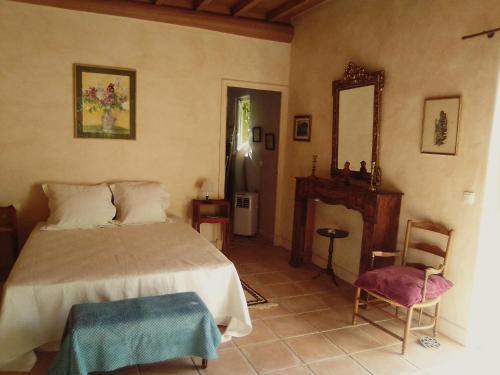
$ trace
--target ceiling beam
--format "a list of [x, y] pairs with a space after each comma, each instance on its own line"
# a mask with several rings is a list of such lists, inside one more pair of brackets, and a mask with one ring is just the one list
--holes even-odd
[[231, 15], [235, 16], [239, 16], [252, 8], [263, 0], [242, 0], [235, 4], [231, 9]]
[[214, 0], [194, 0], [193, 3], [193, 9], [196, 10], [202, 10], [200, 9], [210, 4]]
[[271, 22], [274, 22], [288, 16], [294, 12], [300, 7], [304, 5], [308, 0], [290, 0], [275, 8], [269, 11], [266, 16], [266, 19]]
[[262, 39], [290, 43], [293, 37], [293, 29], [292, 25], [276, 24], [255, 19], [235, 17], [227, 15], [196, 11], [164, 5], [158, 6], [148, 3], [138, 2], [130, 0], [109, 0], [105, 1], [99, 0], [10, 0], [18, 2], [49, 6], [73, 10], [126, 17], [174, 24], [211, 30]]

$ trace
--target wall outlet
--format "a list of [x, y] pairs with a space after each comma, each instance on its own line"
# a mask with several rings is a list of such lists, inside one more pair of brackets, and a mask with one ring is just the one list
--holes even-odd
[[473, 205], [475, 201], [475, 192], [468, 191], [464, 191], [463, 194], [463, 200], [464, 204], [471, 205]]

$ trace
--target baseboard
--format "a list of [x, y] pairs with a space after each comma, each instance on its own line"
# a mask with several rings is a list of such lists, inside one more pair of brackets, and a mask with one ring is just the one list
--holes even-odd
[[[356, 280], [358, 275], [350, 270], [347, 269], [339, 265], [334, 262], [333, 267], [336, 275], [342, 280], [352, 284]], [[312, 258], [312, 263], [322, 268], [325, 268], [327, 264], [327, 260], [324, 258], [313, 253]]]
[[289, 239], [285, 237], [275, 234], [273, 243], [275, 247], [276, 246], [282, 247], [290, 251], [292, 247], [292, 241]]
[[441, 333], [453, 340], [463, 345], [466, 345], [467, 332], [465, 328], [452, 322], [445, 318], [441, 316], [438, 323], [439, 325], [439, 333]]
[[[339, 265], [334, 262], [334, 267], [336, 275], [342, 280], [352, 284], [356, 280], [358, 275], [350, 270], [347, 269]], [[285, 237], [279, 235], [275, 235], [274, 241], [274, 245], [283, 247], [290, 251], [292, 246], [291, 240]], [[328, 260], [324, 258], [313, 253], [312, 256], [312, 263], [322, 268], [325, 268]]]

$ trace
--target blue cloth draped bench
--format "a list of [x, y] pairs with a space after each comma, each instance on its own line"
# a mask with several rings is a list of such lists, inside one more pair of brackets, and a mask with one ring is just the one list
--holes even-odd
[[66, 325], [61, 348], [49, 370], [49, 375], [84, 375], [96, 371], [110, 371], [126, 366], [159, 362], [170, 359], [196, 355], [203, 359], [203, 366], [206, 367], [208, 359], [217, 358], [217, 348], [221, 340], [220, 332], [212, 316], [203, 302], [195, 292], [187, 292], [159, 296], [136, 298], [112, 302], [77, 304], [71, 308]]

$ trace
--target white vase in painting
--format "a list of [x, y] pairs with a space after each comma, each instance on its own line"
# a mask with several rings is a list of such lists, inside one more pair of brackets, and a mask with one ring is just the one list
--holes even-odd
[[104, 110], [102, 115], [101, 116], [102, 131], [106, 133], [111, 133], [113, 130], [114, 125], [116, 121], [116, 119], [113, 115], [112, 111], [110, 110]]

